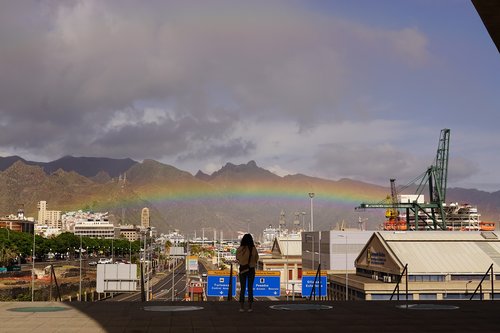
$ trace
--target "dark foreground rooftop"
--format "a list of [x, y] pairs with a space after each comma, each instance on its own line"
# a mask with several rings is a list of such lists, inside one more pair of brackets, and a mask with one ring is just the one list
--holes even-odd
[[[427, 302], [421, 303], [411, 302], [408, 308], [403, 303], [383, 301], [371, 302], [352, 302], [326, 302], [306, 303], [324, 305], [332, 308], [321, 310], [275, 310], [271, 306], [291, 304], [282, 302], [255, 302], [253, 312], [239, 313], [237, 302], [178, 302], [174, 303], [158, 302], [139, 303], [125, 302], [66, 303], [46, 302], [0, 302], [0, 332], [68, 332], [201, 332], [205, 333], [218, 332], [235, 332], [239, 333], [256, 332], [290, 333], [295, 332], [500, 332], [500, 301]], [[190, 311], [164, 311], [168, 310], [183, 310], [185, 306], [201, 307], [201, 309]], [[423, 309], [415, 309], [414, 304], [424, 305]], [[435, 309], [434, 305], [445, 306], [445, 309]], [[304, 304], [307, 302], [298, 302], [292, 304]], [[41, 310], [47, 312], [33, 312]]]

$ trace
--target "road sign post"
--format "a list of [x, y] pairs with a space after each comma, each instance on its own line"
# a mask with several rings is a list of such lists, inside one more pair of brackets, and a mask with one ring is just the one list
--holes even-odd
[[[312, 292], [315, 279], [316, 275], [316, 271], [304, 271], [302, 277], [302, 297], [308, 297]], [[315, 290], [315, 294], [320, 297], [327, 297], [327, 271], [321, 271], [320, 278], [316, 281]], [[321, 290], [321, 295], [319, 294]]]
[[[280, 297], [280, 271], [256, 271], [253, 290], [253, 297]], [[248, 289], [247, 287], [245, 294], [248, 297]]]
[[[229, 290], [230, 280], [230, 270], [210, 270], [207, 274], [207, 284], [206, 295], [209, 296], [223, 297], [229, 294]], [[236, 276], [232, 276], [231, 296], [232, 294], [233, 298], [236, 294]]]

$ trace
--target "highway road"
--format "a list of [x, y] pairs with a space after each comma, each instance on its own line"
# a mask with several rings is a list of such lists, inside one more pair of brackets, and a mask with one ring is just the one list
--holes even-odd
[[[150, 287], [152, 292], [152, 300], [161, 301], [183, 300], [188, 291], [187, 286], [187, 282], [188, 274], [186, 274], [185, 261], [181, 261], [176, 265], [174, 272], [170, 271], [158, 273], [151, 279], [152, 287]], [[103, 301], [121, 302], [119, 301], [136, 302], [141, 302], [141, 295], [139, 291], [136, 292], [115, 294], [112, 298], [107, 298]], [[198, 274], [192, 275], [188, 275], [192, 278], [201, 280], [204, 285], [207, 281], [206, 272], [207, 274], [207, 268], [204, 262], [200, 260]], [[273, 300], [280, 300], [276, 297], [255, 297], [254, 301]], [[220, 299], [217, 297], [208, 297], [208, 300], [216, 301]], [[238, 299], [239, 295], [235, 295], [235, 299]]]
[[[186, 279], [185, 260], [178, 263], [173, 272], [172, 271], [161, 273], [157, 273], [156, 276], [151, 279], [150, 283], [154, 284], [150, 288], [152, 292], [152, 300], [158, 300], [171, 301], [173, 295], [175, 300], [182, 300], [186, 292]], [[111, 298], [108, 298], [104, 301], [119, 301], [136, 302], [141, 301], [141, 295], [139, 291], [138, 292], [126, 293], [122, 293], [115, 295]], [[174, 291], [172, 296], [172, 287]], [[146, 287], [146, 281], [145, 283], [145, 289]]]

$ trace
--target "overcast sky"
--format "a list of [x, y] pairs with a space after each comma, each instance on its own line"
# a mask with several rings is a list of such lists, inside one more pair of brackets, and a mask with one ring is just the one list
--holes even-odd
[[237, 164], [255, 160], [258, 165], [281, 175], [300, 173], [331, 179], [350, 178], [385, 185], [394, 177], [399, 184], [405, 184], [424, 172], [434, 160], [441, 128], [451, 128], [449, 185], [500, 191], [500, 56], [472, 4], [467, 0], [367, 1], [235, 1], [188, 0], [172, 1], [6, 1], [0, 1], [0, 156], [18, 155], [29, 160], [48, 161], [67, 155], [142, 159], [154, 159], [194, 173], [199, 169], [210, 174], [228, 162]]

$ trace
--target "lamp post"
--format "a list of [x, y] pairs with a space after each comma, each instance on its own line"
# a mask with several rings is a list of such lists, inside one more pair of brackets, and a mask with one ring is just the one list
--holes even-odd
[[287, 243], [286, 250], [286, 288], [285, 290], [287, 291], [286, 296], [287, 294], [286, 299], [288, 302], [288, 293], [289, 275], [289, 264], [288, 260], [289, 254], [288, 248], [289, 240], [289, 234], [287, 234], [287, 240], [286, 238]]
[[80, 233], [80, 239], [79, 258], [79, 265], [80, 263], [79, 272], [79, 301], [81, 301], [82, 297], [82, 236]]
[[311, 269], [314, 270], [314, 235], [311, 233], [306, 235], [306, 240], [311, 241], [312, 243], [311, 247], [311, 251], [305, 250], [305, 252], [310, 252], [311, 254]]
[[144, 264], [146, 268], [147, 279], [146, 284], [146, 301], [149, 301], [149, 267], [147, 253], [147, 229], [144, 234], [144, 249], [143, 254], [144, 260]]
[[313, 192], [309, 192], [308, 194], [310, 198], [310, 215], [311, 213], [310, 222], [310, 231], [314, 231], [313, 211], [313, 199], [315, 195], [315, 193]]
[[347, 302], [348, 298], [348, 267], [347, 269], [348, 261], [348, 247], [347, 249], [348, 244], [347, 239], [347, 235], [337, 235], [340, 237], [345, 238], [345, 287], [346, 285], [345, 299]]
[[35, 268], [35, 247], [36, 249], [35, 241], [36, 243], [35, 234], [36, 236], [35, 228], [33, 228], [33, 241], [32, 260], [32, 300], [30, 301], [34, 302], [34, 290], [35, 286], [34, 282]]
[[468, 284], [473, 282], [474, 281], [470, 280], [466, 283], [466, 288], [465, 293], [466, 297], [468, 294]]
[[172, 296], [172, 301], [174, 301], [175, 295], [175, 290], [174, 292], [175, 284], [175, 275], [176, 263], [176, 259], [174, 259], [174, 261], [172, 271], [172, 293], [171, 298]]

